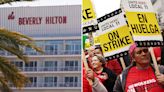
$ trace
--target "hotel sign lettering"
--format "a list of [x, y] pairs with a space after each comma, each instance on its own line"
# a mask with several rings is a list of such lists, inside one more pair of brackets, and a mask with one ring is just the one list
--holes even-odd
[[[48, 24], [66, 24], [67, 22], [67, 16], [50, 16], [42, 17], [38, 17], [34, 16], [36, 17], [30, 16], [28, 17], [18, 17], [18, 19], [16, 19], [19, 26], [20, 25], [33, 25]], [[8, 20], [15, 20], [15, 16], [13, 11], [12, 13], [8, 15]]]

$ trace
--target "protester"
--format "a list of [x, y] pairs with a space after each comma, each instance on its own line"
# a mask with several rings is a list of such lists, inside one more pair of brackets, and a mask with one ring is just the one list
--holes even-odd
[[126, 67], [128, 67], [131, 63], [130, 59], [129, 54], [124, 56], [123, 57]]
[[92, 58], [92, 63], [91, 63], [93, 70], [96, 74], [96, 75], [100, 80], [106, 88], [108, 91], [109, 92], [113, 92], [113, 88], [116, 78], [116, 74], [114, 73], [109, 69], [105, 67], [105, 62], [106, 62], [103, 56], [101, 55], [97, 55], [95, 54]]
[[83, 73], [83, 92], [92, 92], [92, 87], [89, 83], [87, 79], [84, 75]]
[[90, 48], [89, 46], [88, 53], [89, 57], [93, 57], [94, 56], [95, 46], [91, 46]]
[[119, 59], [115, 59], [107, 61], [106, 66], [106, 67], [110, 69], [117, 75], [118, 75], [122, 72], [122, 68], [118, 60]]
[[161, 65], [164, 65], [164, 47], [161, 47]]
[[91, 46], [88, 50], [88, 55], [87, 59], [88, 65], [92, 70], [92, 65], [91, 64], [93, 55], [94, 57], [95, 46]]
[[95, 47], [95, 49], [94, 54], [98, 54], [104, 56], [102, 51], [101, 47]]
[[154, 54], [156, 58], [158, 64], [161, 64], [161, 47], [153, 47]]
[[[161, 65], [164, 65], [164, 46], [161, 46]], [[162, 32], [163, 42], [164, 44], [164, 29], [162, 29]]]
[[114, 92], [164, 92], [164, 66], [159, 66], [160, 74], [156, 75], [154, 70], [154, 66], [150, 64], [150, 54], [148, 50], [148, 48], [144, 47], [136, 47], [136, 44], [133, 44], [130, 48], [129, 53], [132, 61], [131, 65], [124, 70], [120, 75], [121, 76], [118, 76], [114, 86]]
[[[106, 67], [107, 68], [111, 70], [117, 75], [118, 75], [122, 72], [122, 68], [118, 60], [116, 59], [112, 59], [114, 60], [107, 60], [105, 65]], [[95, 52], [93, 53], [98, 54], [103, 56], [103, 55], [101, 47], [96, 47], [95, 50]]]
[[[104, 85], [99, 81], [99, 79], [94, 76], [94, 72], [91, 69], [87, 71], [86, 75], [88, 79], [90, 79], [92, 83], [92, 92], [107, 92], [107, 89], [105, 88]], [[83, 86], [87, 86], [83, 84]], [[85, 91], [85, 92], [88, 92], [88, 91]], [[90, 83], [88, 82], [88, 83]], [[86, 83], [85, 83], [86, 84]], [[83, 92], [84, 92], [84, 91]]]

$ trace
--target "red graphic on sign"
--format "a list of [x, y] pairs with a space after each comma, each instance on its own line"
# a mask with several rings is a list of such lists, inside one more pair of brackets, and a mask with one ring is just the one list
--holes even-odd
[[15, 18], [14, 13], [12, 10], [11, 14], [8, 15], [8, 20], [13, 20]]

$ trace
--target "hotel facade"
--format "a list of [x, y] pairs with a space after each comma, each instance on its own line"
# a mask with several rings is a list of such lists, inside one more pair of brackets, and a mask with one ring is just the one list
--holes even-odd
[[31, 37], [35, 40], [37, 46], [42, 48], [45, 53], [41, 54], [29, 48], [24, 48], [24, 54], [28, 55], [29, 59], [29, 63], [25, 63], [14, 56], [8, 52], [0, 51], [0, 55], [4, 55], [10, 59], [12, 64], [15, 64], [24, 74], [28, 76], [31, 82], [26, 85], [22, 90], [18, 90], [12, 86], [13, 92], [81, 92], [81, 5], [65, 5], [63, 6], [45, 6], [13, 7], [8, 7], [0, 8], [0, 26], [8, 29], [14, 31], [16, 31]]

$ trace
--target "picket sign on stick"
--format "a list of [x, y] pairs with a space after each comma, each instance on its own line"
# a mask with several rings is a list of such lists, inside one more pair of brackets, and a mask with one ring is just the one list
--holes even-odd
[[[86, 60], [84, 51], [82, 51], [82, 61], [83, 61], [86, 72], [89, 70], [90, 70], [90, 67], [89, 69], [88, 64]], [[92, 80], [87, 78], [88, 81], [91, 86], [93, 84]]]
[[[150, 0], [121, 0], [121, 7], [122, 9], [125, 13], [128, 25], [129, 25], [129, 29], [130, 29], [134, 40], [137, 44], [137, 47], [150, 47], [150, 50], [149, 48], [152, 57], [156, 73], [159, 74], [159, 71], [156, 59], [154, 55], [154, 53], [152, 47], [161, 46], [163, 45], [163, 40], [158, 23], [155, 12], [153, 8], [152, 4]], [[136, 5], [141, 6], [139, 7], [133, 7], [131, 6]], [[144, 24], [144, 28], [143, 26]], [[139, 28], [140, 26], [140, 30]]]
[[98, 24], [100, 33], [99, 38], [101, 49], [102, 47], [103, 54], [106, 60], [108, 60], [110, 63], [110, 60], [116, 59], [120, 59], [121, 64], [123, 69], [127, 68], [126, 67], [124, 62], [123, 57], [128, 55], [128, 51], [130, 47], [134, 42], [130, 33], [128, 26], [124, 17], [124, 14], [121, 9], [118, 9], [114, 11], [101, 17], [96, 20], [98, 20]]
[[92, 1], [93, 0], [83, 0], [82, 9], [82, 15], [83, 13], [82, 20], [82, 27], [89, 26], [89, 25], [93, 25], [97, 24], [96, 15], [95, 9], [93, 4]]
[[[94, 5], [92, 2], [92, 0], [83, 0], [82, 12], [83, 16], [82, 15], [82, 20], [83, 34], [88, 34], [89, 39], [90, 37], [89, 41], [91, 44], [89, 45], [93, 45], [93, 39], [92, 32], [96, 30], [97, 30], [98, 26], [96, 26], [97, 24], [96, 14], [95, 10]], [[86, 70], [86, 71], [91, 70], [88, 66], [88, 64], [86, 60], [86, 58], [83, 50], [82, 59], [84, 63], [84, 66]], [[93, 83], [92, 80], [88, 79], [90, 85], [94, 84]]]
[[125, 63], [123, 57], [121, 57], [119, 58], [122, 66], [123, 70], [126, 68]]
[[157, 63], [157, 61], [155, 57], [154, 52], [152, 47], [149, 48], [149, 49], [153, 62], [155, 70], [157, 75], [160, 74], [159, 69]]

